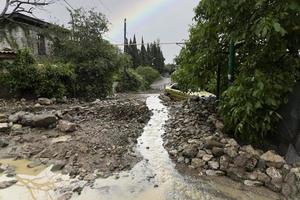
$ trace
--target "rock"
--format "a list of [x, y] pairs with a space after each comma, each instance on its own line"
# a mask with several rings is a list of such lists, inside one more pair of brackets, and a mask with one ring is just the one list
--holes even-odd
[[279, 170], [274, 167], [269, 167], [266, 171], [267, 175], [270, 177], [272, 182], [277, 183], [281, 183], [283, 180], [283, 178]]
[[229, 157], [234, 158], [238, 155], [236, 148], [232, 147], [226, 147], [228, 148], [224, 148], [224, 153], [228, 155]]
[[43, 164], [42, 163], [38, 161], [39, 162], [32, 162], [27, 165], [28, 168], [34, 168], [39, 166]]
[[221, 130], [221, 132], [224, 128], [224, 125], [221, 121], [217, 120], [216, 119], [215, 126], [217, 130]]
[[0, 139], [0, 148], [4, 148], [8, 146], [10, 144], [8, 142], [2, 139]]
[[288, 198], [291, 194], [292, 192], [292, 188], [287, 184], [283, 184], [282, 187], [281, 193], [286, 197]]
[[206, 156], [206, 152], [202, 150], [199, 150], [196, 157], [198, 158], [202, 158], [205, 154]]
[[42, 106], [42, 105], [38, 103], [34, 105], [34, 108], [41, 108]]
[[220, 157], [220, 169], [223, 170], [227, 169], [230, 161], [229, 157], [226, 155], [224, 155]]
[[213, 155], [205, 154], [202, 158], [203, 160], [207, 162], [208, 161], [210, 161], [213, 157]]
[[285, 164], [285, 160], [280, 156], [277, 153], [276, 155], [273, 151], [269, 151], [265, 153], [259, 158], [265, 161], [267, 166], [271, 167], [280, 168]]
[[205, 171], [206, 175], [211, 176], [223, 176], [225, 173], [223, 171], [215, 170], [207, 170]]
[[183, 156], [180, 156], [177, 160], [178, 163], [183, 163], [184, 161], [185, 160]]
[[212, 169], [216, 170], [219, 169], [219, 163], [215, 161], [209, 161], [208, 164], [208, 166]]
[[10, 128], [9, 124], [7, 123], [0, 123], [0, 132], [5, 133], [9, 132]]
[[212, 150], [212, 154], [217, 157], [219, 157], [223, 155], [224, 154], [224, 150], [221, 148], [217, 147], [213, 147]]
[[263, 184], [263, 183], [259, 181], [245, 180], [244, 183], [245, 185], [253, 187], [254, 186], [262, 186]]
[[193, 167], [197, 169], [197, 168], [201, 168], [206, 165], [205, 164], [206, 162], [201, 159], [197, 158], [193, 158], [195, 159], [192, 159], [191, 164]]
[[243, 170], [239, 168], [235, 168], [231, 167], [226, 170], [228, 176], [234, 180], [239, 181], [243, 179], [244, 179], [245, 175]]
[[53, 114], [43, 113], [45, 114], [34, 115], [32, 119], [32, 126], [35, 127], [49, 128], [51, 126], [57, 123], [57, 119], [55, 115]]
[[239, 146], [237, 142], [235, 142], [237, 141], [233, 139], [229, 139], [227, 143], [231, 146], [234, 147], [238, 147]]
[[242, 151], [243, 150], [247, 153], [251, 155], [257, 157], [255, 158], [259, 158], [260, 156], [260, 155], [259, 151], [255, 150], [251, 145], [247, 145], [247, 146], [242, 147]]
[[257, 164], [258, 160], [253, 157], [249, 158], [246, 162], [246, 163], [245, 167], [247, 171], [252, 172], [255, 168]]
[[264, 183], [266, 185], [270, 183], [271, 179], [269, 176], [262, 172], [258, 171], [257, 174], [257, 180]]
[[187, 158], [195, 158], [198, 152], [197, 146], [193, 145], [186, 145], [184, 148], [183, 152], [182, 153], [183, 156]]
[[23, 111], [19, 111], [21, 112], [18, 112], [14, 114], [10, 115], [8, 119], [9, 119], [9, 122], [17, 123], [22, 117], [23, 119], [23, 117], [26, 113]]
[[4, 123], [7, 122], [7, 115], [5, 114], [0, 113], [0, 123]]
[[21, 130], [22, 129], [22, 125], [20, 124], [14, 124], [11, 129], [13, 131]]
[[53, 165], [51, 169], [52, 172], [55, 172], [63, 169], [66, 164], [64, 161], [56, 161]]
[[207, 149], [213, 149], [211, 148], [216, 147], [223, 148], [224, 146], [225, 145], [212, 139], [211, 140], [207, 140], [205, 146]]
[[35, 116], [31, 113], [27, 113], [21, 116], [20, 117], [18, 121], [21, 125], [26, 126], [32, 126], [33, 122], [33, 117]]
[[241, 154], [234, 159], [234, 164], [236, 167], [245, 168], [247, 162], [249, 158], [248, 157], [246, 154]]
[[83, 180], [88, 181], [94, 181], [97, 177], [93, 174], [89, 174], [85, 176]]
[[68, 121], [64, 120], [60, 120], [57, 126], [58, 129], [62, 132], [72, 132], [76, 131], [77, 127], [78, 126], [74, 123], [72, 123]]
[[37, 102], [41, 105], [49, 105], [53, 104], [53, 101], [47, 98], [38, 98]]
[[10, 187], [18, 182], [17, 180], [13, 180], [9, 181], [4, 181], [0, 182], [0, 189], [4, 189]]

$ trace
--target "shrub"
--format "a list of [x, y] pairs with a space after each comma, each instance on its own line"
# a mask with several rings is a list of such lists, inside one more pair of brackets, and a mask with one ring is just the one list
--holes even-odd
[[143, 78], [143, 77], [138, 74], [134, 69], [130, 68], [125, 71], [122, 71], [117, 89], [118, 92], [134, 91], [138, 91], [144, 89], [145, 89], [145, 85], [146, 83]]
[[46, 97], [61, 97], [68, 94], [69, 91], [75, 78], [73, 66], [69, 64], [55, 63], [57, 64], [46, 63], [42, 64], [38, 64], [31, 54], [29, 50], [25, 49], [18, 51], [16, 60], [11, 64], [7, 68], [8, 72], [3, 79], [6, 85], [8, 85], [10, 90], [15, 96], [28, 97], [37, 97], [41, 96]]
[[147, 88], [150, 87], [151, 84], [160, 77], [160, 73], [155, 69], [151, 67], [147, 66], [143, 67], [144, 66], [141, 66], [137, 68], [136, 71], [140, 76], [142, 76], [146, 83], [146, 86]]
[[294, 82], [290, 78], [288, 72], [284, 73], [277, 69], [277, 73], [271, 73], [271, 74], [256, 70], [254, 76], [239, 76], [234, 85], [224, 92], [220, 107], [222, 116], [228, 129], [233, 130], [235, 135], [243, 140], [258, 144], [262, 144], [262, 142], [267, 133], [274, 132], [274, 122], [280, 119], [280, 115], [275, 112], [284, 100], [287, 101], [284, 97], [290, 90]]

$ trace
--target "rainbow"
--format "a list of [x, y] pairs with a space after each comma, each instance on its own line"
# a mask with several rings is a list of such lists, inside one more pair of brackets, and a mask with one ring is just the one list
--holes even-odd
[[148, 18], [156, 13], [168, 8], [167, 7], [168, 5], [175, 1], [176, 0], [140, 0], [139, 2], [133, 5], [129, 11], [129, 9], [122, 13], [121, 13], [117, 19], [118, 21], [113, 21], [112, 23], [114, 27], [113, 28], [108, 34], [109, 37], [114, 41], [122, 41], [123, 37], [123, 22], [124, 18], [127, 18], [127, 23], [128, 29], [129, 29], [138, 25], [143, 22]]

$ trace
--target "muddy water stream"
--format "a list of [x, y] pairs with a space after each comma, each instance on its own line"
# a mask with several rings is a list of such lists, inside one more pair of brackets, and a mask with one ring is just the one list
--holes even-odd
[[[78, 200], [167, 200], [171, 199], [186, 200], [232, 199], [268, 199], [267, 197], [261, 196], [253, 192], [245, 191], [209, 181], [200, 180], [194, 181], [179, 174], [163, 146], [162, 135], [165, 132], [163, 127], [168, 118], [168, 110], [160, 101], [156, 94], [147, 98], [147, 106], [152, 110], [153, 114], [141, 137], [138, 140], [137, 151], [144, 158], [132, 170], [120, 173], [105, 179], [97, 179], [92, 187], [85, 187], [80, 195], [74, 193], [71, 199]], [[17, 184], [6, 189], [0, 191], [0, 199], [27, 200], [35, 199], [39, 200], [50, 199], [55, 199], [59, 196], [55, 188], [67, 188], [74, 183], [81, 185], [80, 181], [71, 180], [66, 176], [59, 174], [54, 174], [48, 169], [38, 169], [33, 173], [25, 170], [17, 171]], [[0, 181], [7, 180], [11, 180], [1, 175]]]

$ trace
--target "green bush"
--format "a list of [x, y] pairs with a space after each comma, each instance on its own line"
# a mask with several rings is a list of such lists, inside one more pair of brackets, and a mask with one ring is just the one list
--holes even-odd
[[117, 89], [118, 92], [137, 91], [145, 89], [145, 85], [146, 83], [142, 76], [137, 73], [134, 69], [130, 68], [125, 71], [122, 71]]
[[61, 97], [68, 94], [75, 78], [73, 66], [69, 64], [56, 63], [56, 64], [47, 63], [43, 64], [38, 64], [28, 49], [18, 51], [16, 60], [11, 64], [7, 68], [8, 73], [2, 79], [9, 88], [11, 92], [14, 96], [27, 97]]
[[146, 87], [148, 88], [153, 82], [159, 78], [160, 78], [160, 73], [155, 69], [151, 67], [147, 66], [143, 67], [144, 66], [141, 66], [137, 68], [136, 71], [140, 76], [142, 76], [146, 83]]
[[288, 100], [283, 98], [290, 90], [294, 82], [290, 78], [289, 72], [283, 72], [277, 69], [277, 73], [265, 73], [256, 69], [254, 76], [239, 76], [234, 85], [224, 92], [220, 107], [222, 116], [226, 125], [229, 130], [233, 130], [235, 135], [243, 140], [258, 144], [262, 144], [265, 137], [268, 133], [274, 132], [274, 123], [281, 118], [276, 112], [276, 111], [283, 102]]

